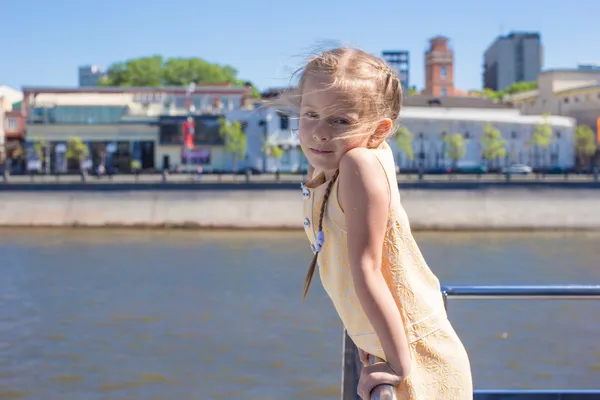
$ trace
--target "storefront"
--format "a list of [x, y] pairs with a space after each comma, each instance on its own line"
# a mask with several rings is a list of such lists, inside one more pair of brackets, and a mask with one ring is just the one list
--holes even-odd
[[196, 170], [199, 166], [206, 170], [218, 170], [223, 168], [226, 159], [223, 139], [219, 133], [218, 115], [194, 115], [195, 124], [194, 135], [194, 148], [188, 150], [183, 148], [183, 126], [186, 116], [180, 115], [178, 116], [161, 116], [158, 121], [158, 143], [156, 165], [157, 169], [165, 169], [173, 171], [182, 170]]
[[[26, 153], [29, 166], [37, 165], [42, 172], [51, 173], [65, 173], [79, 171], [79, 155], [88, 153], [84, 160], [84, 168], [95, 172], [101, 165], [110, 173], [126, 173], [131, 171], [132, 161], [138, 161], [143, 170], [153, 171], [155, 167], [157, 136], [157, 128], [155, 124], [79, 125], [39, 125], [33, 124], [28, 127], [26, 138]], [[81, 151], [79, 147], [84, 147], [88, 150]], [[35, 163], [30, 161], [40, 161]]]

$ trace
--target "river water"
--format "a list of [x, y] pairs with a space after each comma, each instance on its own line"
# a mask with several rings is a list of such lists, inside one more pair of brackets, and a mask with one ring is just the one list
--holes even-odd
[[[304, 274], [312, 256], [302, 232], [290, 233], [82, 230], [0, 230], [0, 399], [204, 399], [339, 399], [342, 345], [342, 327], [316, 276], [306, 303], [301, 302]], [[449, 317], [470, 353], [476, 388], [599, 388], [600, 367], [600, 306], [593, 301], [449, 301]], [[600, 283], [599, 234], [579, 233], [516, 234], [512, 233], [421, 233], [415, 234], [428, 262], [443, 283], [472, 284]]]

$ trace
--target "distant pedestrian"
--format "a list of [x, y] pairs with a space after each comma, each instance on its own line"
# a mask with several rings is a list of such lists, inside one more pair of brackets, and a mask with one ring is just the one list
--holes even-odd
[[201, 166], [200, 166], [196, 169], [195, 180], [198, 181], [199, 181], [203, 172], [203, 170]]
[[[302, 150], [310, 163], [307, 182], [302, 186], [304, 203], [304, 226], [314, 254], [305, 282], [304, 291], [305, 297], [318, 262], [321, 280], [343, 322], [348, 333], [358, 348], [364, 365], [357, 390], [362, 399], [369, 399], [372, 390], [380, 384], [393, 385], [397, 399], [428, 400], [465, 400], [473, 398], [472, 378], [468, 354], [447, 317], [438, 279], [429, 268], [412, 235], [409, 221], [400, 201], [393, 153], [386, 141], [393, 132], [401, 109], [402, 95], [401, 83], [392, 68], [382, 60], [362, 51], [345, 48], [338, 48], [313, 57], [301, 72], [299, 83], [299, 99], [291, 98], [299, 109], [299, 139]], [[379, 361], [370, 366], [372, 359]]]

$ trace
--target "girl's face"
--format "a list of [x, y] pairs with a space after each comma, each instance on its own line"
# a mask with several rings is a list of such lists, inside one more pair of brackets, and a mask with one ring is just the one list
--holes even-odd
[[[299, 133], [299, 139], [301, 147], [311, 165], [320, 171], [331, 171], [337, 169], [343, 155], [348, 151], [357, 147], [366, 147], [370, 136], [367, 131], [363, 132], [356, 129], [359, 125], [360, 111], [356, 100], [351, 94], [332, 87], [332, 78], [325, 74], [311, 74], [304, 83], [300, 110]], [[350, 134], [353, 137], [345, 137]]]

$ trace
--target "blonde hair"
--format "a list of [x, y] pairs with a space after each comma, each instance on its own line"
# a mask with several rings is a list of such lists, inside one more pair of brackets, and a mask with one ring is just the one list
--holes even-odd
[[[331, 87], [352, 95], [350, 101], [354, 104], [341, 104], [334, 106], [339, 108], [352, 107], [358, 111], [360, 116], [359, 120], [350, 126], [344, 137], [369, 134], [376, 139], [373, 143], [369, 141], [369, 147], [376, 147], [394, 132], [394, 128], [399, 116], [402, 104], [402, 87], [396, 72], [383, 60], [361, 50], [345, 47], [341, 47], [325, 51], [309, 60], [306, 65], [294, 73], [299, 77], [298, 92], [282, 96], [284, 100], [299, 110], [306, 83], [309, 78], [318, 74], [326, 74], [332, 78]], [[304, 298], [306, 298], [315, 269], [320, 248], [317, 244], [314, 256], [307, 273], [304, 286]], [[322, 230], [322, 223], [327, 202], [335, 181], [338, 175], [337, 170], [327, 188], [320, 211], [319, 220], [319, 234], [323, 235]], [[393, 128], [386, 132], [375, 132], [380, 121], [387, 118], [391, 119]]]

